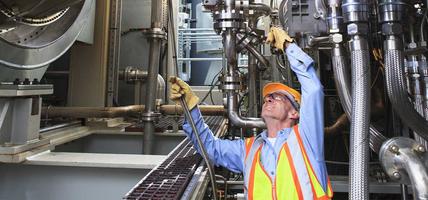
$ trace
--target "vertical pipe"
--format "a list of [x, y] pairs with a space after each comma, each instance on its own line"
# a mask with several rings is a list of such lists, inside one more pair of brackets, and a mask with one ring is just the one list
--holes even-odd
[[[258, 75], [257, 61], [256, 57], [249, 52], [248, 53], [248, 85], [249, 91], [248, 89], [249, 95], [248, 93], [249, 104], [249, 108], [248, 112], [250, 117], [258, 117], [258, 104], [259, 106], [258, 99], [258, 94], [259, 88], [257, 84], [259, 76]], [[257, 24], [256, 25], [257, 20], [253, 18], [250, 18], [249, 25], [250, 23], [251, 27], [255, 27]], [[259, 49], [259, 45], [258, 44], [255, 48]]]
[[369, 141], [370, 101], [366, 101], [370, 98], [370, 64], [369, 49], [367, 40], [368, 22], [368, 12], [369, 8], [367, 0], [345, 0], [342, 6], [347, 26], [348, 33], [351, 37], [349, 44], [351, 55], [352, 79], [352, 94], [353, 100], [352, 102], [350, 142], [350, 164], [349, 173], [350, 177], [349, 186], [349, 199], [354, 200], [354, 199], [365, 200], [369, 200], [368, 173], [369, 149]]
[[[145, 154], [151, 154], [153, 144], [155, 127], [154, 126], [153, 115], [156, 110], [156, 95], [152, 94], [156, 94], [157, 84], [157, 78], [159, 70], [160, 59], [161, 43], [160, 38], [152, 37], [150, 40], [150, 44], [149, 65], [148, 74], [146, 95], [145, 104], [145, 108], [143, 116], [144, 124], [143, 152]], [[163, 1], [159, 0], [152, 0], [151, 11], [151, 26], [152, 30], [156, 29], [160, 29], [163, 27], [162, 20], [162, 13], [163, 15], [162, 5]]]
[[351, 119], [352, 117], [351, 130], [351, 136], [350, 143], [351, 141], [350, 162], [350, 172], [349, 199], [369, 199], [368, 182], [368, 172], [369, 150], [368, 136], [370, 117], [370, 101], [367, 100], [370, 99], [370, 74], [369, 51], [367, 41], [364, 37], [354, 36], [350, 43], [351, 49], [352, 84], [354, 86], [352, 90], [353, 101]]

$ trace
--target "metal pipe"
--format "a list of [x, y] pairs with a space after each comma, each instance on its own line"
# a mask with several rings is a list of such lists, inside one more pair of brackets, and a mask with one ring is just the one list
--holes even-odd
[[412, 186], [413, 195], [414, 199], [423, 200], [428, 200], [428, 178], [427, 163], [425, 162], [428, 158], [428, 155], [425, 147], [410, 138], [396, 137], [385, 142], [382, 147], [380, 153], [380, 160], [387, 174], [394, 180], [404, 184], [411, 184]]
[[73, 122], [69, 122], [55, 125], [43, 128], [41, 128], [39, 132], [42, 133], [58, 129], [63, 128], [64, 128], [77, 125], [81, 125], [82, 123], [82, 121], [71, 121]]
[[[245, 47], [260, 63], [265, 67], [263, 68], [259, 67], [262, 68], [259, 70], [264, 70], [268, 68], [270, 68], [270, 64], [268, 60], [254, 47], [253, 46], [248, 44], [249, 45], [245, 45]], [[250, 55], [249, 58], [250, 60]]]
[[[161, 42], [161, 38], [154, 36], [150, 38], [150, 45], [149, 64], [146, 94], [145, 104], [145, 108], [143, 116], [144, 126], [144, 132], [145, 132], [143, 140], [143, 154], [151, 154], [153, 145], [154, 137], [153, 133], [155, 132], [154, 120], [156, 117], [155, 113], [156, 111], [156, 96], [151, 94], [153, 94], [156, 92], [157, 86], [157, 77], [159, 72], [160, 62]], [[167, 24], [163, 24], [163, 1], [152, 0], [151, 11], [151, 29], [154, 33], [154, 31], [162, 30], [162, 28]]]
[[[145, 105], [129, 105], [131, 106], [113, 107], [43, 107], [41, 112], [41, 116], [45, 116], [48, 118], [60, 117], [81, 118], [106, 118], [125, 117], [138, 116], [145, 109]], [[225, 114], [225, 110], [223, 105], [199, 105], [198, 107], [202, 114], [206, 115], [221, 116]], [[183, 110], [181, 106], [177, 105], [161, 105], [159, 109], [162, 114], [169, 115], [179, 115], [183, 114]]]
[[404, 10], [405, 3], [400, 0], [389, 0], [379, 5], [380, 15], [380, 20], [382, 24], [382, 31], [386, 38], [384, 42], [384, 50], [386, 81], [387, 92], [392, 105], [394, 109], [398, 114], [403, 122], [409, 126], [413, 131], [420, 134], [424, 139], [428, 140], [428, 121], [419, 114], [415, 109], [413, 104], [409, 99], [405, 81], [403, 49], [402, 39], [400, 38], [402, 33], [402, 27], [400, 23]]
[[[352, 99], [351, 92], [351, 76], [350, 78], [351, 73], [349, 68], [346, 62], [346, 56], [343, 49], [341, 40], [333, 40], [333, 46], [331, 51], [332, 61], [333, 70], [335, 79], [335, 83], [339, 97], [342, 107], [349, 118], [351, 118]], [[330, 35], [337, 34], [341, 32], [342, 22], [343, 24], [340, 7], [342, 0], [329, 0], [329, 5], [328, 22]], [[382, 144], [387, 138], [380, 133], [375, 127], [371, 125], [369, 129], [370, 131], [370, 137], [369, 146], [374, 152], [378, 153]]]
[[[223, 48], [225, 53], [226, 63], [226, 71], [225, 78], [234, 79], [239, 77], [237, 66], [237, 48], [236, 44], [237, 38], [236, 28], [227, 28], [222, 32], [223, 42]], [[237, 96], [237, 92], [233, 90], [228, 90], [227, 95], [228, 116], [233, 125], [241, 127], [265, 128], [265, 124], [261, 118], [244, 118], [239, 115], [238, 111]], [[224, 13], [235, 13], [235, 0], [224, 0]]]
[[395, 36], [389, 36], [384, 44], [385, 48], [385, 60], [386, 78], [388, 95], [394, 109], [399, 115], [402, 120], [413, 130], [418, 133], [420, 133], [423, 138], [428, 139], [428, 123], [415, 109], [412, 103], [409, 101], [406, 86], [403, 79], [404, 79], [403, 59], [402, 50], [402, 44], [401, 39]]
[[249, 9], [254, 9], [252, 10], [260, 11], [264, 14], [266, 15], [270, 15], [272, 11], [270, 6], [260, 3], [252, 3], [248, 5]]
[[[351, 85], [350, 81], [351, 79], [350, 74], [350, 70], [347, 66], [344, 53], [341, 44], [334, 44], [332, 51], [332, 62], [335, 79], [335, 82], [337, 90], [342, 107], [349, 118], [351, 118], [352, 99], [351, 90]], [[374, 127], [375, 126], [370, 125], [370, 137], [369, 146], [374, 152], [378, 153], [382, 144], [387, 138]]]
[[349, 199], [369, 199], [368, 182], [369, 143], [370, 107], [370, 101], [366, 101], [370, 98], [370, 75], [369, 50], [367, 40], [355, 35], [350, 43], [351, 49], [351, 65], [353, 69], [352, 76], [352, 83], [353, 87], [352, 92], [353, 99], [352, 103], [351, 124], [351, 136], [350, 141], [351, 145], [350, 156], [350, 183], [349, 188], [350, 194]]
[[249, 106], [248, 111], [250, 116], [253, 117], [257, 117], [258, 115], [258, 97], [258, 92], [257, 92], [259, 88], [257, 87], [258, 73], [256, 60], [255, 56], [249, 55], [248, 56], [248, 89], [248, 102]]
[[350, 160], [349, 173], [350, 177], [349, 186], [349, 199], [369, 200], [368, 174], [369, 152], [369, 136], [370, 114], [370, 101], [366, 101], [370, 98], [370, 57], [368, 43], [366, 39], [366, 35], [368, 31], [368, 18], [369, 6], [367, 0], [344, 0], [342, 8], [347, 26], [348, 34], [351, 38], [349, 44], [351, 55], [352, 79], [352, 95], [353, 99], [352, 103], [350, 141]]
[[266, 127], [265, 123], [264, 122], [261, 118], [245, 118], [241, 117], [238, 113], [237, 104], [238, 100], [237, 99], [237, 95], [230, 94], [233, 92], [229, 92], [227, 95], [227, 102], [228, 108], [227, 110], [228, 116], [233, 125], [235, 125], [240, 127], [253, 128], [258, 128], [265, 129]]

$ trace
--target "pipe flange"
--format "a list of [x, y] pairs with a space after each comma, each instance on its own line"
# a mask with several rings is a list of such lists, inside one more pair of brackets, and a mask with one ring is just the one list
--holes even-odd
[[163, 30], [160, 28], [152, 28], [148, 29], [145, 29], [141, 32], [148, 38], [155, 38], [165, 40], [167, 39], [167, 33]]
[[222, 12], [215, 12], [213, 15], [213, 19], [216, 21], [229, 21], [233, 20], [238, 21], [243, 21], [244, 19], [243, 15], [237, 10], [236, 12], [227, 12], [224, 10], [220, 11]]
[[342, 9], [345, 23], [362, 22], [367, 22], [368, 20], [369, 9], [369, 5], [367, 0], [345, 0], [342, 5]]
[[244, 76], [241, 76], [240, 74], [236, 76], [222, 76], [219, 78], [221, 82], [221, 86], [220, 87], [224, 92], [227, 91], [242, 91], [246, 89], [245, 80], [246, 80]]
[[136, 67], [131, 66], [127, 66], [129, 67], [126, 67], [122, 74], [119, 75], [119, 78], [122, 80], [126, 81], [126, 83], [131, 84], [136, 82], [137, 81], [141, 81], [146, 79], [148, 75], [148, 72], [144, 70], [142, 70]]
[[379, 21], [381, 23], [396, 22], [400, 22], [403, 18], [403, 14], [407, 8], [408, 6], [405, 2], [398, 0], [383, 0], [379, 5], [379, 16], [380, 14]]
[[238, 30], [242, 30], [245, 29], [245, 24], [239, 21], [218, 21], [213, 24], [214, 30], [218, 33], [222, 31], [224, 31], [224, 29], [231, 28]]
[[389, 176], [392, 179], [401, 183], [406, 184], [411, 184], [409, 176], [402, 164], [407, 159], [405, 154], [410, 152], [415, 154], [422, 159], [428, 159], [428, 155], [425, 148], [420, 144], [413, 140], [409, 138], [401, 137], [396, 137], [390, 139], [383, 143], [379, 152], [379, 157], [383, 167], [385, 171]]
[[141, 121], [148, 122], [157, 121], [161, 115], [161, 113], [157, 112], [145, 112], [147, 113], [142, 113], [141, 116]]
[[246, 87], [245, 85], [233, 84], [223, 84], [220, 86], [223, 92], [232, 91], [236, 92], [237, 91], [243, 91], [247, 88]]
[[223, 83], [241, 83], [245, 81], [245, 77], [239, 74], [240, 75], [230, 76], [222, 76], [220, 77], [220, 81]]

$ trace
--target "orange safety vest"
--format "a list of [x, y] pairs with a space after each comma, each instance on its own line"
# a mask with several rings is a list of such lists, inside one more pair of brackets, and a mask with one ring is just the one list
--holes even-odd
[[[297, 125], [296, 125], [281, 149], [278, 157], [277, 164], [276, 179], [275, 177], [274, 183], [262, 165], [260, 157], [263, 141], [262, 137], [253, 137], [245, 140], [246, 150], [245, 162], [244, 183], [245, 191], [247, 199], [251, 200], [256, 199], [296, 199], [303, 200], [312, 199], [323, 200], [332, 199], [333, 193], [329, 179], [328, 180], [327, 192], [325, 192], [318, 179], [309, 160], [308, 155], [303, 145]], [[296, 170], [295, 166], [306, 166], [306, 169], [300, 169]], [[290, 151], [291, 149], [295, 151]]]

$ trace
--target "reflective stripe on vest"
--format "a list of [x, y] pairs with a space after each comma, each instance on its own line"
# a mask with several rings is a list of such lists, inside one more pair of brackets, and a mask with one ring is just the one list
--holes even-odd
[[[330, 199], [333, 195], [329, 179], [328, 178], [327, 195], [325, 192], [318, 179], [308, 158], [307, 153], [303, 145], [297, 126], [295, 126], [286, 142], [282, 147], [278, 156], [275, 182], [273, 184], [269, 175], [265, 172], [260, 159], [261, 150], [264, 142], [260, 136], [246, 139], [246, 155], [244, 177], [245, 192], [248, 199]], [[306, 165], [306, 170], [296, 170], [294, 166], [302, 166]], [[291, 148], [295, 151], [290, 151]]]

